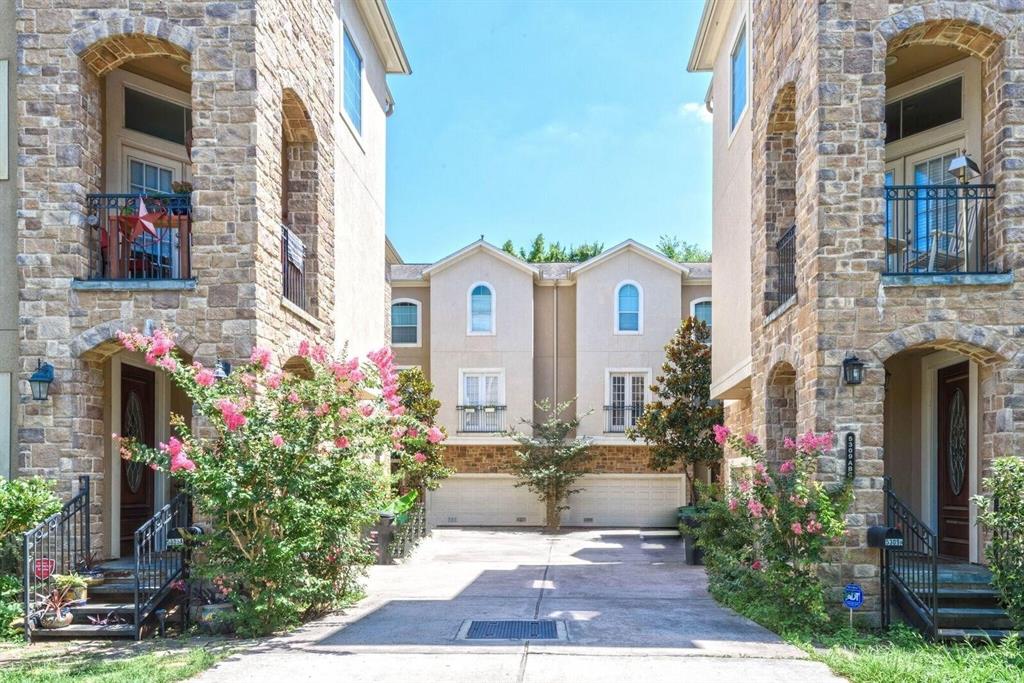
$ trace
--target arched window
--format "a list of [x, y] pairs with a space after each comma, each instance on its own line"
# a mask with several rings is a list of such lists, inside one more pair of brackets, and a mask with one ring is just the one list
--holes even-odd
[[420, 336], [420, 302], [410, 299], [395, 299], [391, 306], [391, 338], [393, 346], [417, 346], [421, 345]]
[[691, 316], [707, 325], [710, 331], [712, 327], [712, 305], [710, 297], [696, 299], [691, 302]]
[[619, 334], [642, 334], [642, 290], [636, 282], [623, 282], [618, 285], [616, 293], [615, 332]]
[[494, 289], [487, 283], [476, 283], [469, 289], [468, 306], [468, 334], [485, 335], [495, 334], [495, 320]]

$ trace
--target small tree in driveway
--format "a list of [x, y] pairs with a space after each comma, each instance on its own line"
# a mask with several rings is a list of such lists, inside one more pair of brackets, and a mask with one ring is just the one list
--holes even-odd
[[523, 419], [522, 423], [532, 425], [532, 436], [513, 430], [508, 434], [519, 444], [515, 459], [510, 468], [517, 478], [516, 487], [526, 486], [546, 505], [546, 530], [551, 531], [559, 530], [561, 512], [569, 507], [566, 503], [568, 496], [581, 490], [572, 488], [576, 481], [587, 472], [587, 463], [591, 456], [589, 440], [581, 437], [571, 438], [571, 434], [578, 428], [582, 416], [577, 415], [568, 420], [563, 420], [561, 416], [571, 404], [566, 402], [552, 406], [548, 400], [537, 402], [537, 408], [548, 417], [542, 422]]
[[634, 441], [642, 439], [651, 447], [651, 462], [655, 469], [664, 470], [676, 464], [682, 464], [693, 501], [695, 468], [697, 464], [713, 465], [722, 459], [722, 447], [715, 441], [713, 427], [723, 422], [723, 411], [720, 403], [710, 400], [711, 359], [710, 330], [704, 322], [688, 317], [681, 324], [673, 338], [665, 348], [666, 359], [652, 389], [656, 399], [647, 405], [634, 427], [627, 431], [627, 436]]

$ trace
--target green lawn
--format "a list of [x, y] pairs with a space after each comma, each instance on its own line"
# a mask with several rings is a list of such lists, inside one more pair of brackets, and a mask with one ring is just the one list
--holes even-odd
[[1024, 646], [1019, 639], [1008, 640], [1001, 644], [981, 644], [929, 643], [909, 627], [896, 626], [884, 634], [854, 632], [847, 629], [830, 636], [816, 638], [814, 644], [803, 638], [788, 638], [808, 651], [811, 658], [825, 663], [836, 673], [856, 683], [1024, 683]]
[[228, 653], [222, 649], [210, 649], [199, 647], [164, 650], [159, 652], [136, 652], [128, 647], [122, 649], [106, 648], [100, 651], [80, 651], [55, 652], [42, 649], [36, 654], [28, 647], [23, 657], [5, 662], [0, 671], [0, 683], [135, 683], [142, 681], [149, 683], [167, 683], [187, 679], [212, 666]]

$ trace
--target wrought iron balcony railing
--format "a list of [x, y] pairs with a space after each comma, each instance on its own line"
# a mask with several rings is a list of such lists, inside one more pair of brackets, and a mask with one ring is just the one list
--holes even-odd
[[89, 230], [89, 279], [131, 280], [190, 279], [190, 262], [192, 217], [191, 194], [87, 194], [87, 223]]
[[456, 407], [459, 415], [459, 432], [486, 433], [498, 433], [506, 431], [505, 417], [506, 405], [460, 405]]
[[606, 418], [605, 433], [623, 433], [629, 428], [633, 427], [639, 419], [643, 412], [644, 408], [644, 404], [615, 404], [604, 407]]
[[989, 244], [991, 206], [995, 198], [995, 185], [952, 185], [909, 185], [885, 187], [886, 209], [885, 217], [886, 269], [888, 274], [942, 274], [953, 273], [976, 274], [997, 272], [990, 261]]
[[297, 234], [282, 223], [281, 228], [281, 251], [283, 296], [303, 310], [307, 310], [307, 302], [305, 290], [305, 245]]
[[789, 228], [777, 241], [774, 248], [774, 262], [772, 266], [774, 276], [771, 281], [772, 288], [766, 292], [766, 313], [770, 313], [783, 305], [796, 295], [796, 225]]

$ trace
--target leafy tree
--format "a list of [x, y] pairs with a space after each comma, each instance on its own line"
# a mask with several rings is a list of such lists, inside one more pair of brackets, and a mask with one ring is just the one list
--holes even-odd
[[505, 252], [531, 263], [576, 262], [585, 261], [601, 253], [604, 248], [603, 243], [596, 242], [588, 243], [583, 243], [577, 246], [571, 245], [564, 246], [559, 242], [546, 243], [543, 234], [538, 234], [531, 243], [528, 250], [522, 247], [516, 248], [511, 240], [507, 240], [502, 247]]
[[634, 427], [626, 432], [631, 441], [644, 440], [651, 448], [651, 463], [654, 468], [664, 470], [681, 463], [695, 501], [694, 477], [696, 465], [713, 465], [722, 459], [722, 449], [715, 439], [713, 427], [723, 421], [723, 411], [720, 403], [710, 400], [711, 359], [710, 330], [704, 322], [688, 316], [681, 324], [673, 338], [665, 347], [666, 359], [652, 389], [656, 400], [647, 405]]
[[674, 261], [694, 263], [711, 261], [711, 251], [702, 247], [696, 243], [690, 243], [668, 234], [663, 234], [659, 238], [656, 248], [666, 256]]
[[60, 502], [53, 492], [53, 484], [39, 477], [23, 478], [7, 480], [0, 476], [0, 546], [8, 536], [26, 531], [44, 519], [60, 510], [61, 506]]
[[589, 440], [583, 437], [569, 438], [578, 427], [582, 416], [576, 415], [566, 421], [560, 417], [568, 408], [571, 402], [565, 402], [552, 406], [551, 401], [545, 400], [536, 404], [540, 411], [548, 416], [542, 423], [523, 418], [522, 423], [532, 425], [532, 436], [513, 430], [508, 434], [519, 444], [515, 460], [510, 467], [518, 480], [516, 487], [526, 486], [546, 505], [546, 527], [548, 531], [559, 530], [561, 512], [569, 508], [566, 502], [569, 495], [580, 490], [572, 488], [576, 481], [587, 472], [587, 463], [591, 456]]
[[422, 489], [436, 489], [442, 479], [449, 477], [452, 471], [444, 465], [443, 455], [445, 448], [443, 443], [444, 431], [435, 425], [441, 402], [433, 398], [433, 385], [425, 376], [420, 368], [410, 368], [399, 372], [398, 379], [399, 383], [398, 392], [406, 414], [428, 429], [427, 441], [405, 442], [405, 447], [397, 452], [399, 463], [398, 473], [402, 478], [399, 488]]

